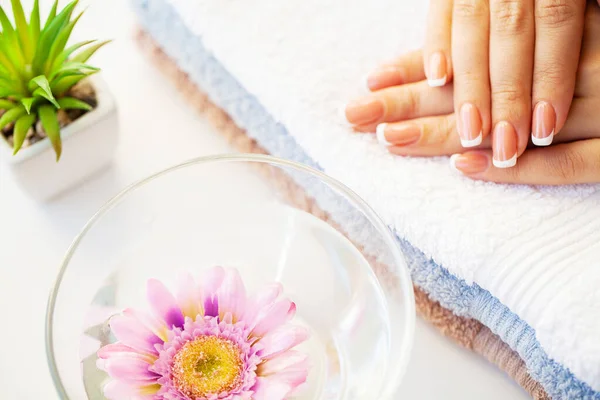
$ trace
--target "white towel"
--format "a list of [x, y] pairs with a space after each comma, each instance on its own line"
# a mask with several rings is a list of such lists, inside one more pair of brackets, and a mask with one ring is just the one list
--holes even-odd
[[364, 198], [396, 232], [454, 274], [489, 291], [536, 330], [537, 338], [550, 357], [565, 366], [594, 389], [600, 391], [600, 219], [600, 185], [561, 187], [508, 186], [470, 181], [450, 170], [447, 158], [415, 159], [392, 156], [377, 144], [373, 135], [354, 134], [340, 112], [345, 102], [366, 92], [362, 77], [381, 62], [421, 45], [427, 3], [418, 1], [386, 0], [290, 0], [281, 2], [269, 0], [193, 0], [168, 0], [180, 13], [188, 27], [203, 39], [204, 44], [237, 79], [288, 131], [325, 172], [347, 184]]

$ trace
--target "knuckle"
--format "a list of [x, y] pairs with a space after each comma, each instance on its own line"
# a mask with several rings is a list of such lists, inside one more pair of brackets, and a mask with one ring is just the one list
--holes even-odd
[[525, 103], [527, 99], [525, 93], [519, 88], [524, 86], [517, 83], [496, 83], [492, 85], [492, 102], [494, 105], [505, 106], [517, 106]]
[[574, 21], [582, 8], [582, 0], [538, 0], [536, 3], [536, 9], [535, 13], [536, 17], [536, 21], [550, 27], [560, 27], [573, 21]]
[[488, 18], [489, 12], [486, 6], [485, 2], [478, 0], [456, 0], [454, 4], [454, 17], [458, 19], [478, 19], [483, 17]]
[[501, 170], [501, 173], [505, 175], [506, 177], [506, 181], [515, 183], [522, 182], [523, 178], [522, 167], [518, 162], [517, 165], [511, 168], [506, 168]]
[[455, 118], [449, 116], [440, 120], [438, 126], [436, 130], [437, 136], [438, 134], [437, 142], [445, 145], [450, 143], [452, 138], [457, 139], [458, 135], [456, 127], [456, 122]]
[[566, 77], [568, 69], [564, 62], [555, 60], [539, 63], [535, 66], [533, 80], [535, 86], [553, 87], [562, 86], [572, 78], [567, 76]]
[[495, 32], [498, 33], [515, 34], [524, 32], [531, 28], [530, 16], [527, 9], [526, 2], [519, 0], [494, 0], [491, 4], [491, 10], [492, 26]]
[[405, 106], [406, 106], [407, 113], [411, 115], [415, 115], [419, 112], [421, 100], [420, 95], [416, 90], [408, 90], [407, 93]]
[[570, 182], [584, 171], [586, 164], [586, 160], [579, 151], [565, 149], [561, 149], [561, 151], [555, 153], [555, 157], [547, 159], [547, 170], [550, 171], [563, 182]]

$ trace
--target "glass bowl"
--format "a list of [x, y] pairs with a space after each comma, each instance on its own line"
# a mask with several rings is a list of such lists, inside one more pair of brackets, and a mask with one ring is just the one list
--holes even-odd
[[145, 283], [151, 276], [168, 283], [181, 271], [198, 272], [217, 265], [237, 268], [249, 292], [274, 281], [282, 282], [284, 294], [297, 304], [296, 322], [307, 326], [312, 336], [301, 348], [309, 355], [311, 367], [307, 381], [292, 399], [395, 399], [410, 356], [413, 341], [415, 312], [412, 285], [407, 267], [393, 235], [371, 208], [350, 189], [319, 171], [297, 163], [262, 155], [227, 155], [198, 158], [165, 170], [129, 187], [110, 201], [92, 217], [67, 252], [49, 299], [46, 324], [46, 346], [49, 365], [57, 391], [62, 399], [104, 399], [101, 388], [108, 377], [96, 367], [96, 350], [114, 340], [107, 322], [110, 317], [127, 307], [145, 307]]

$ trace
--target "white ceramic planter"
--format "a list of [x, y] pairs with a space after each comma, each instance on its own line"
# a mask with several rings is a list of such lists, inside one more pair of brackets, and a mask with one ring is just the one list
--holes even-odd
[[89, 176], [108, 166], [112, 160], [117, 141], [119, 124], [116, 104], [105, 83], [99, 76], [94, 76], [91, 81], [95, 89], [98, 102], [98, 106], [63, 129], [61, 133], [62, 141], [62, 153], [61, 158], [57, 163], [50, 141], [46, 139], [40, 141], [29, 147], [23, 149], [16, 155], [12, 156], [12, 148], [7, 141], [0, 139], [1, 162], [9, 168], [13, 174], [15, 180], [23, 190], [37, 200], [47, 200], [81, 183]]

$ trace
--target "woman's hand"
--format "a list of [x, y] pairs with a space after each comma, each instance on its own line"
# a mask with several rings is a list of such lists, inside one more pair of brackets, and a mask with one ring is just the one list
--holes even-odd
[[[501, 168], [512, 167], [526, 147], [531, 134], [534, 145], [548, 146], [565, 123], [573, 95], [582, 34], [586, 0], [432, 0], [428, 18], [428, 26], [423, 54], [425, 74], [431, 87], [443, 86], [450, 81], [454, 82], [454, 104], [462, 147], [477, 147], [492, 131], [495, 166]], [[372, 89], [380, 89], [376, 83]]]
[[[516, 168], [504, 169], [493, 168], [492, 140], [488, 137], [483, 139], [479, 150], [465, 152], [457, 131], [456, 116], [453, 112], [455, 86], [450, 84], [440, 88], [432, 88], [428, 85], [423, 67], [421, 51], [410, 53], [376, 71], [369, 79], [369, 86], [378, 89], [369, 96], [349, 105], [346, 110], [347, 118], [355, 124], [355, 130], [368, 132], [377, 129], [378, 139], [394, 154], [416, 156], [432, 156], [464, 153], [452, 157], [455, 167], [472, 178], [511, 183], [558, 184], [589, 182], [600, 182], [600, 78], [600, 7], [589, 2], [586, 14], [584, 37], [575, 87], [575, 94], [568, 117], [559, 135], [555, 139], [555, 143], [580, 142], [557, 145], [547, 148], [533, 148], [524, 153]], [[382, 80], [382, 71], [387, 71], [387, 75]]]

